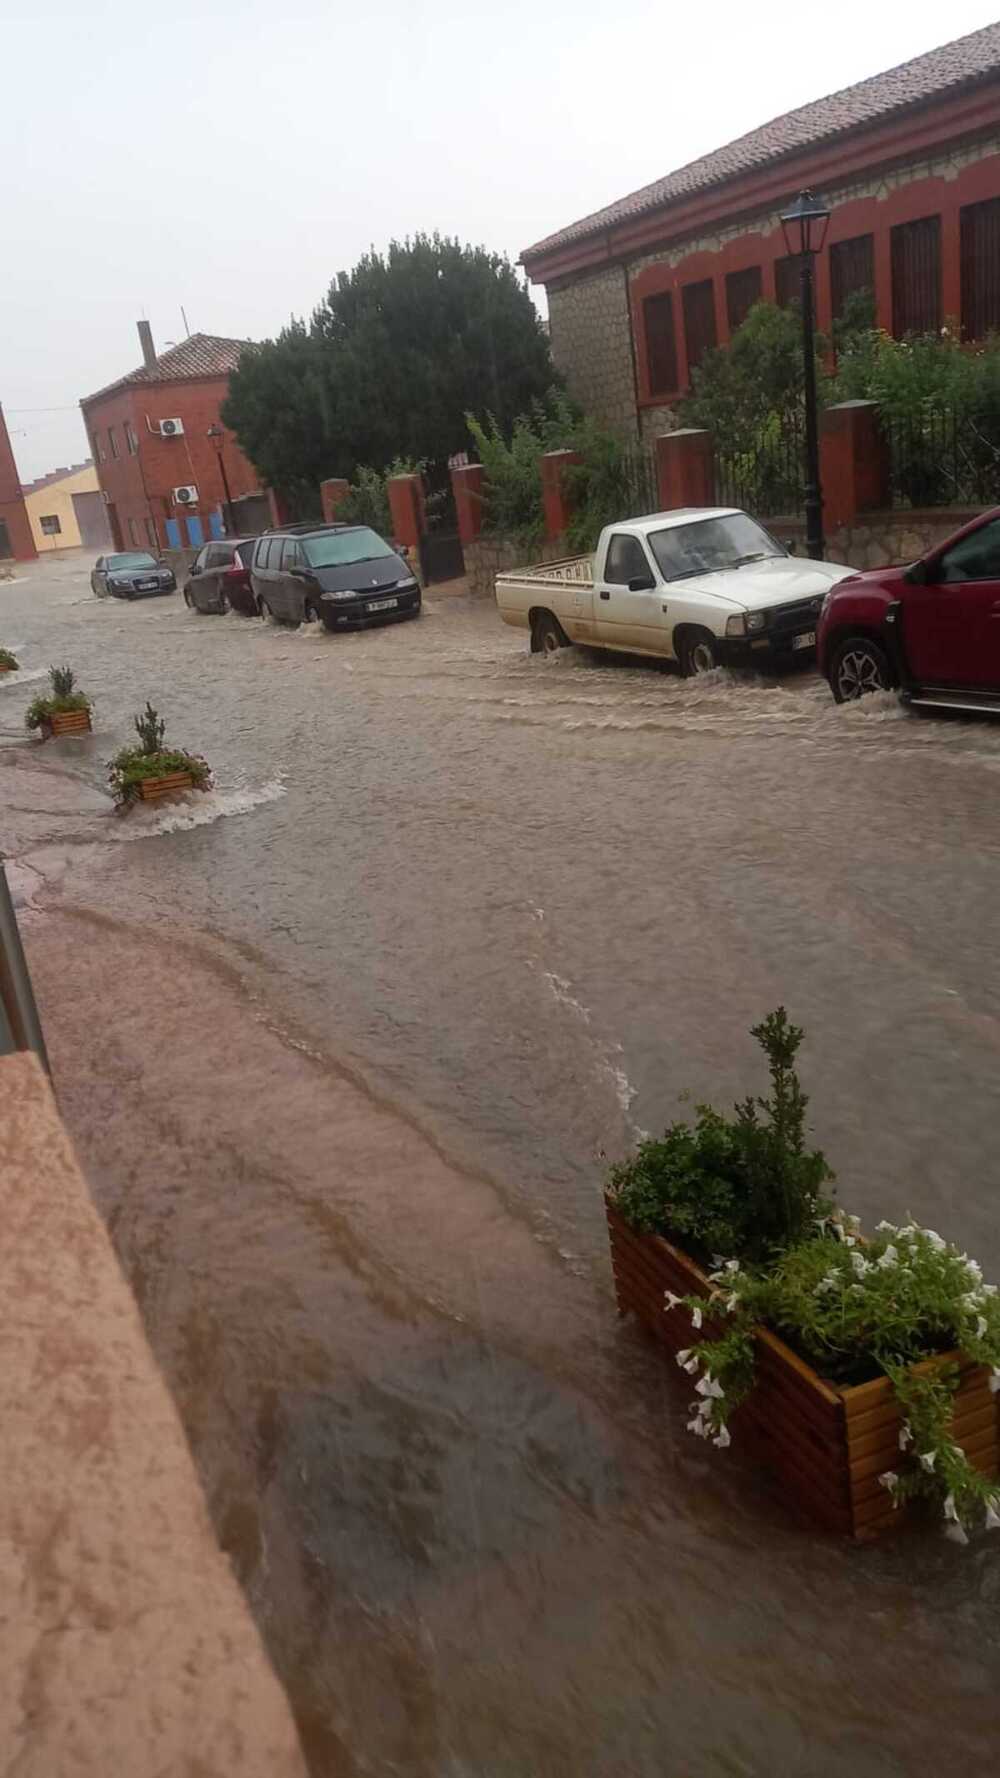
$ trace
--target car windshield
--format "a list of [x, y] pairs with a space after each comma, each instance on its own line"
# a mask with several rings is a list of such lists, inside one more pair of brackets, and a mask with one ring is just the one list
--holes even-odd
[[304, 539], [303, 546], [307, 562], [314, 568], [344, 565], [390, 557], [395, 554], [388, 544], [372, 530], [365, 526], [341, 532], [333, 531]]
[[664, 529], [650, 534], [648, 541], [664, 579], [668, 582], [694, 575], [739, 567], [747, 563], [785, 555], [785, 550], [759, 525], [744, 513], [709, 518]]
[[107, 560], [107, 566], [110, 570], [154, 568], [158, 566], [157, 561], [149, 552], [128, 552], [110, 556]]

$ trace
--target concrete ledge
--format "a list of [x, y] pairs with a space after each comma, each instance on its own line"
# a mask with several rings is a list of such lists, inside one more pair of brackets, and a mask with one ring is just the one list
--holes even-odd
[[0, 1745], [6, 1770], [31, 1778], [303, 1778], [306, 1772], [286, 1699], [264, 1655], [244, 1599], [216, 1544], [176, 1412], [146, 1343], [137, 1310], [63, 1130], [46, 1077], [32, 1054], [0, 1058], [0, 1424], [4, 1433], [0, 1471]]

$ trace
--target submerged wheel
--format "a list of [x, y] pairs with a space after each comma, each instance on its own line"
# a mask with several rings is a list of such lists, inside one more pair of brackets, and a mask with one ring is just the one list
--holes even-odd
[[224, 588], [220, 588], [218, 598], [218, 609], [220, 614], [225, 615], [230, 609], [230, 602], [227, 594]]
[[880, 645], [867, 637], [848, 637], [836, 650], [830, 665], [829, 681], [835, 701], [839, 704], [856, 700], [865, 695], [893, 687], [893, 675], [886, 652]]
[[691, 677], [713, 670], [717, 664], [714, 639], [707, 630], [695, 629], [686, 632], [680, 644], [678, 657], [681, 672], [684, 677]]
[[189, 589], [186, 585], [183, 590], [183, 597], [185, 605], [189, 611], [193, 608]]
[[258, 615], [262, 622], [266, 624], [273, 622], [273, 614], [266, 598], [260, 597], [257, 602], [257, 609]]
[[531, 636], [531, 653], [554, 653], [563, 648], [570, 646], [569, 640], [558, 621], [552, 613], [545, 611], [537, 614], [532, 625]]

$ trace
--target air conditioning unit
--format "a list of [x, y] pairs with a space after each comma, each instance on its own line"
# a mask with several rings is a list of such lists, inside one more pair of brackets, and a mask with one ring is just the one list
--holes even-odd
[[179, 506], [189, 506], [198, 504], [198, 489], [195, 485], [178, 486], [173, 489], [173, 502]]
[[158, 428], [160, 435], [167, 438], [183, 435], [185, 430], [183, 420], [178, 417], [161, 419], [158, 423]]

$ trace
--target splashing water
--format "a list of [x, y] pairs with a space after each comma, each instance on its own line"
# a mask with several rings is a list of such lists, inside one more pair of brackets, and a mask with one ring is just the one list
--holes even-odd
[[143, 805], [136, 806], [114, 831], [114, 838], [122, 840], [135, 840], [184, 831], [211, 824], [224, 817], [248, 814], [256, 808], [275, 801], [287, 794], [285, 784], [278, 779], [269, 781], [255, 789], [214, 790], [204, 793], [194, 792], [166, 808], [158, 810], [146, 810]]

